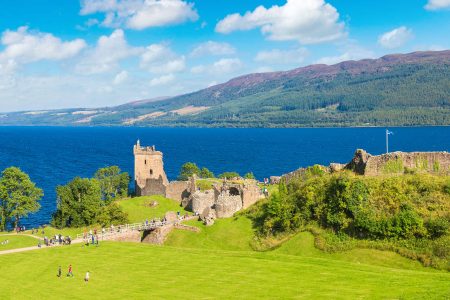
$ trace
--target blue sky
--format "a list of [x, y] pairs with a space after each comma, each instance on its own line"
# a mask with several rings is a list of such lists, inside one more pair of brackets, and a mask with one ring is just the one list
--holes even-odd
[[334, 64], [346, 60], [378, 57], [390, 53], [403, 53], [416, 51], [450, 49], [450, 0], [357, 0], [250, 0], [246, 1], [228, 0], [91, 0], [87, 1], [11, 0], [3, 2], [3, 8], [0, 12], [0, 111], [41, 110], [56, 108], [111, 106], [135, 100], [175, 95], [201, 89], [247, 73], [285, 70], [316, 63]]

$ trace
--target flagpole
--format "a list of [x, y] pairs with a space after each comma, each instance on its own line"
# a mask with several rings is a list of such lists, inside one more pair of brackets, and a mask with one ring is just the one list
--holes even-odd
[[389, 133], [388, 135], [388, 129], [386, 129], [386, 153], [389, 153], [388, 148], [388, 137]]

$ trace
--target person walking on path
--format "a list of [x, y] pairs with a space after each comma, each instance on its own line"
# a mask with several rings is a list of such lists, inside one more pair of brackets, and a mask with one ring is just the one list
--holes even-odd
[[85, 276], [84, 281], [87, 282], [89, 281], [89, 275], [90, 277], [89, 271], [87, 271]]
[[72, 266], [70, 263], [68, 270], [67, 278], [68, 277], [70, 277], [68, 276], [73, 277], [74, 276], [72, 270]]

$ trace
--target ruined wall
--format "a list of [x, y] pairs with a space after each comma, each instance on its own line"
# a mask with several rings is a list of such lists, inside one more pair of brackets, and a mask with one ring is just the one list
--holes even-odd
[[190, 206], [193, 212], [196, 212], [200, 214], [208, 207], [213, 207], [215, 202], [215, 194], [213, 190], [208, 190], [203, 192], [201, 191], [197, 191], [193, 193], [190, 199]]
[[259, 186], [255, 183], [253, 184], [245, 185], [243, 189], [242, 190], [242, 208], [245, 209], [252, 205], [262, 198], [261, 192]]
[[188, 190], [191, 184], [187, 181], [173, 181], [169, 183], [170, 184], [166, 187], [165, 196], [165, 197], [171, 199], [176, 200], [180, 202], [185, 198], [186, 198], [190, 196], [190, 192]]
[[161, 177], [157, 179], [147, 179], [143, 187], [141, 187], [136, 181], [135, 184], [135, 192], [137, 196], [159, 195], [165, 195], [166, 193], [166, 186], [164, 183], [164, 179]]
[[409, 153], [401, 152], [394, 152], [377, 156], [369, 156], [365, 166], [364, 175], [372, 176], [386, 174], [402, 174], [406, 171], [413, 171], [418, 173], [445, 174], [450, 174], [450, 153], [444, 152], [413, 152]]
[[219, 195], [215, 202], [214, 206], [216, 213], [217, 218], [224, 218], [231, 217], [235, 214], [234, 213], [242, 209], [242, 200], [241, 195], [230, 195], [226, 193], [222, 193], [224, 194]]

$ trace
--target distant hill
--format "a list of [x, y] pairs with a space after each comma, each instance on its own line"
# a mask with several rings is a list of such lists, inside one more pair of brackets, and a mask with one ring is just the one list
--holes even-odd
[[0, 125], [107, 125], [232, 127], [370, 126], [445, 125], [450, 125], [450, 50], [388, 55], [377, 59], [366, 59], [358, 61], [347, 61], [332, 65], [313, 65], [288, 71], [250, 74], [232, 79], [228, 82], [191, 93], [169, 98], [134, 102], [119, 106], [95, 109], [75, 109], [47, 111], [20, 112], [0, 114]]

